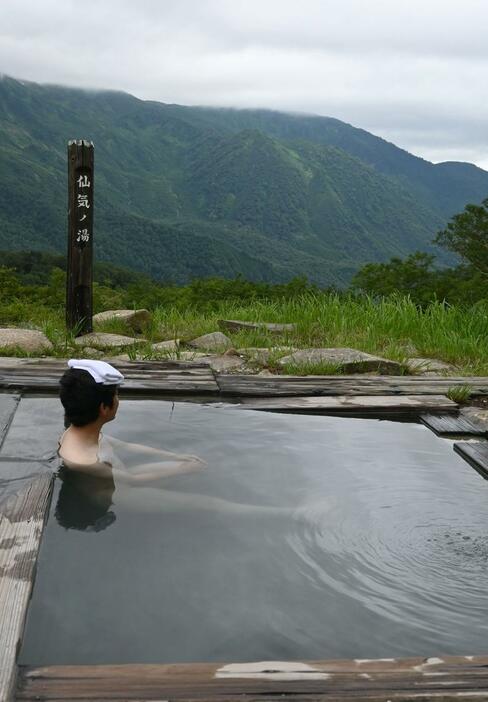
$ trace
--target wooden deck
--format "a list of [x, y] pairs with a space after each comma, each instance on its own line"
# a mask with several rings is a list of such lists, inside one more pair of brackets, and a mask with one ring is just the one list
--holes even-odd
[[38, 668], [23, 668], [20, 672], [16, 700], [53, 702], [81, 700], [93, 701], [164, 700], [244, 702], [274, 700], [282, 698], [312, 702], [356, 702], [361, 701], [376, 702], [451, 701], [488, 699], [488, 656], [447, 657], [371, 660], [344, 660], [309, 662], [269, 662], [230, 664], [111, 665], [101, 666], [53, 666]]
[[379, 416], [416, 415], [425, 412], [440, 414], [449, 413], [457, 413], [458, 405], [443, 395], [404, 395], [400, 396], [390, 395], [347, 395], [335, 396], [289, 397], [252, 398], [243, 397], [238, 407], [244, 410], [253, 410], [301, 413], [314, 413], [381, 417]]
[[43, 473], [31, 480], [20, 494], [12, 495], [2, 506], [0, 517], [0, 696], [1, 702], [11, 699], [16, 679], [16, 659], [22, 636], [27, 607], [32, 588], [39, 546], [48, 505], [52, 481], [52, 473]]
[[[296, 700], [343, 702], [363, 700], [371, 702], [430, 700], [488, 699], [488, 656], [469, 656], [353, 661], [288, 662], [146, 665], [57, 666], [17, 669], [15, 663], [34, 575], [38, 549], [51, 488], [51, 472], [20, 457], [13, 461], [0, 455], [0, 478], [14, 472], [22, 490], [13, 492], [0, 506], [0, 700], [88, 701], [117, 700], [198, 700], [202, 701], [273, 700], [284, 697]], [[206, 363], [164, 362], [116, 364], [127, 378], [121, 393], [127, 396], [173, 398], [237, 403], [237, 410], [283, 411], [362, 416], [426, 416], [426, 423], [433, 430], [448, 431], [455, 426], [457, 435], [478, 436], [480, 430], [459, 417], [457, 405], [444, 396], [450, 387], [470, 384], [473, 396], [488, 396], [488, 378], [423, 378], [416, 376], [318, 376], [312, 377], [224, 375], [214, 374]], [[0, 448], [10, 455], [18, 440], [9, 429], [23, 393], [57, 394], [59, 378], [66, 368], [65, 362], [57, 359], [13, 359], [10, 363], [3, 359], [0, 363]], [[459, 452], [478, 470], [488, 476], [488, 440], [475, 444], [458, 444]]]
[[[208, 365], [190, 362], [179, 362], [165, 361], [146, 363], [124, 363], [116, 364], [126, 378], [123, 388], [124, 394], [163, 395], [177, 396], [182, 395], [213, 396], [220, 392], [213, 373]], [[40, 392], [59, 392], [59, 379], [67, 367], [66, 362], [57, 359], [25, 360], [24, 364], [4, 365], [0, 362], [0, 388], [9, 391]]]
[[[114, 362], [127, 379], [121, 393], [164, 396], [197, 395], [201, 397], [219, 396], [228, 398], [255, 397], [281, 397], [382, 396], [445, 395], [451, 387], [470, 385], [472, 397], [488, 396], [488, 377], [441, 377], [357, 375], [311, 376], [266, 376], [213, 373], [208, 364], [190, 361], [153, 361], [149, 362]], [[40, 392], [58, 392], [59, 379], [66, 368], [66, 362], [61, 359], [0, 359], [0, 389], [11, 391]]]
[[488, 431], [486, 426], [482, 426], [478, 423], [464, 416], [459, 416], [426, 414], [420, 416], [420, 421], [437, 435], [443, 437], [464, 436], [468, 437], [487, 438]]
[[470, 385], [472, 389], [471, 397], [480, 397], [488, 395], [488, 377], [435, 377], [423, 378], [419, 376], [381, 376], [345, 375], [323, 376], [280, 376], [266, 377], [247, 375], [220, 375], [216, 380], [223, 395], [237, 396], [268, 397], [291, 396], [378, 395], [445, 395], [451, 387]]

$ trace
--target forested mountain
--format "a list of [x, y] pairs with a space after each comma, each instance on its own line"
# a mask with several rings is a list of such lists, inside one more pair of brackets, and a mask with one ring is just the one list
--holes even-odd
[[375, 136], [334, 119], [261, 110], [209, 109], [142, 101], [124, 93], [87, 91], [33, 84], [6, 77], [0, 78], [0, 249], [18, 250], [33, 249], [63, 252], [66, 246], [66, 147], [68, 139], [85, 138], [95, 143], [95, 258], [141, 270], [158, 279], [184, 283], [192, 277], [216, 275], [232, 277], [239, 273], [250, 279], [280, 282], [304, 274], [318, 284], [344, 284], [363, 263], [405, 255], [417, 249], [429, 251], [436, 231], [469, 202], [479, 202], [488, 195], [488, 173], [470, 164], [456, 163], [433, 164], [416, 157]]

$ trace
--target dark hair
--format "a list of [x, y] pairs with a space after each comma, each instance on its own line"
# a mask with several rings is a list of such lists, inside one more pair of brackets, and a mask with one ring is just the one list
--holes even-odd
[[87, 370], [68, 368], [60, 379], [60, 399], [65, 411], [65, 426], [73, 425], [80, 427], [95, 421], [99, 415], [100, 404], [112, 408], [117, 389], [117, 385], [105, 385], [101, 383], [97, 383]]
[[103, 478], [91, 476], [62, 467], [57, 475], [62, 482], [55, 511], [55, 517], [59, 524], [66, 529], [73, 529], [90, 532], [98, 532], [110, 526], [116, 519], [114, 512], [108, 510], [112, 504], [112, 496], [115, 489], [113, 478]]

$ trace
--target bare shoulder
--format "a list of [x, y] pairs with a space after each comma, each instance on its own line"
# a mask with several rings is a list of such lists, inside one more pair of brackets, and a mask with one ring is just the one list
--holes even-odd
[[95, 463], [98, 461], [97, 446], [88, 447], [82, 444], [68, 434], [64, 438], [59, 448], [59, 454], [62, 459], [69, 462], [82, 465]]
[[67, 434], [63, 439], [62, 443], [59, 448], [58, 453], [66, 468], [73, 471], [92, 475], [98, 477], [112, 477], [112, 467], [109, 462], [101, 460], [98, 454], [97, 447], [86, 446]]

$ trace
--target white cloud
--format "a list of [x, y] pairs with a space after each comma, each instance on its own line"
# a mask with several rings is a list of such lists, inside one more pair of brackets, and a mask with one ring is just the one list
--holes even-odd
[[380, 135], [430, 160], [470, 160], [486, 167], [488, 158], [488, 49], [485, 36], [488, 19], [487, 0], [443, 0], [300, 0], [136, 0], [42, 0], [1, 0], [0, 63], [1, 71], [24, 79], [78, 86], [125, 90], [143, 98], [191, 104], [261, 107], [317, 113], [337, 117]]

